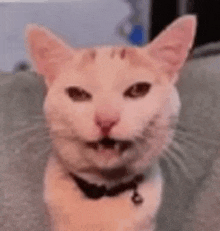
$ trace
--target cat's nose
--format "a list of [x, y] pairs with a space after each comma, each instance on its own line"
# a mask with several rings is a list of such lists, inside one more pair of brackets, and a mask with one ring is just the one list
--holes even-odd
[[106, 136], [110, 133], [110, 131], [114, 125], [115, 126], [119, 121], [119, 117], [115, 115], [115, 116], [107, 118], [103, 118], [102, 116], [98, 115], [96, 115], [95, 120], [96, 125], [100, 128], [103, 135]]

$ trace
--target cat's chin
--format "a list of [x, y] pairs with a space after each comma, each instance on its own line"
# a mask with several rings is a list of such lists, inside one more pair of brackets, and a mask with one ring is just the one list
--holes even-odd
[[106, 169], [110, 170], [116, 168], [121, 168], [122, 166], [130, 168], [133, 163], [134, 162], [135, 162], [136, 157], [134, 154], [134, 150], [131, 148], [121, 153], [122, 152], [117, 152], [113, 150], [104, 150], [101, 152], [99, 152], [93, 149], [89, 148], [87, 151], [87, 161], [89, 161], [90, 165], [100, 170]]
[[87, 156], [89, 159], [90, 164], [94, 165], [96, 167], [101, 170], [102, 169], [111, 169], [116, 167], [120, 167], [123, 163], [124, 165], [123, 157], [124, 153], [113, 151], [115, 150], [105, 150], [99, 151], [91, 149], [88, 150], [88, 154]]

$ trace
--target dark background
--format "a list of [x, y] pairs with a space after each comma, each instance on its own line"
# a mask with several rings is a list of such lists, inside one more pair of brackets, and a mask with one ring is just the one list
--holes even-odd
[[[211, 42], [220, 41], [220, 0], [188, 0], [187, 5], [187, 13], [192, 13], [197, 15], [198, 19], [198, 25], [197, 36], [195, 46], [199, 46]], [[151, 32], [151, 40], [167, 25], [174, 19], [178, 17], [178, 0], [152, 0], [152, 14], [151, 19], [152, 23]]]

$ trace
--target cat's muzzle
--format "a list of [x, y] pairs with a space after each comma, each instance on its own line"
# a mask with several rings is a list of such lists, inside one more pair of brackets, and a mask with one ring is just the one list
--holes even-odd
[[97, 151], [101, 151], [107, 149], [111, 149], [121, 153], [130, 148], [131, 148], [132, 144], [132, 142], [130, 141], [122, 141], [109, 138], [104, 138], [97, 142], [87, 142], [88, 147], [89, 147]]

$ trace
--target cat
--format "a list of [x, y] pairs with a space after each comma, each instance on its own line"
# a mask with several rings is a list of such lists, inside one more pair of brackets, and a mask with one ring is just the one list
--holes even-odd
[[185, 62], [194, 41], [196, 30], [196, 17], [192, 15], [186, 15], [176, 20], [163, 31], [151, 42], [145, 47], [140, 48], [121, 46], [123, 47], [100, 47], [77, 49], [72, 48], [60, 38], [45, 27], [34, 24], [28, 25], [26, 29], [26, 43], [28, 52], [34, 67], [39, 74], [44, 76], [47, 87], [47, 94], [44, 105], [44, 109], [53, 145], [53, 153], [49, 159], [45, 174], [45, 181], [44, 198], [50, 219], [51, 230], [61, 231], [72, 230], [86, 230], [109, 231], [124, 230], [141, 231], [145, 230], [152, 231], [156, 229], [156, 217], [162, 198], [164, 179], [158, 161], [165, 148], [171, 143], [181, 106], [180, 100], [175, 85], [178, 79], [178, 74]]

